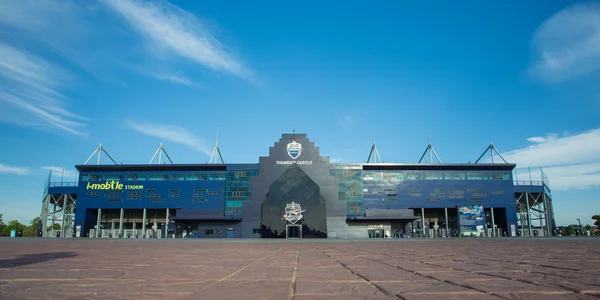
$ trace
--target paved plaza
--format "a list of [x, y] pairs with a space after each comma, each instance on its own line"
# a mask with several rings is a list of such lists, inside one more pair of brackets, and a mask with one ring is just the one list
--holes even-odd
[[270, 240], [116, 240], [0, 239], [0, 299], [278, 299], [566, 299], [600, 299], [600, 238], [583, 238], [496, 239], [476, 238], [441, 240], [410, 239], [377, 241], [358, 241], [304, 240], [300, 241]]

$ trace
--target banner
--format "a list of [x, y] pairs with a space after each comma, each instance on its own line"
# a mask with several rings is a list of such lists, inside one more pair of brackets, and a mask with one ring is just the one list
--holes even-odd
[[462, 236], [478, 236], [485, 232], [486, 224], [484, 211], [483, 206], [479, 205], [474, 205], [470, 206], [462, 206], [458, 207], [458, 213], [459, 229]]

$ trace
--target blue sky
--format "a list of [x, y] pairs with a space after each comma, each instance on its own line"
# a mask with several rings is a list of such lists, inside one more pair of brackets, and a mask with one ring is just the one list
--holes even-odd
[[374, 140], [385, 162], [416, 162], [430, 140], [444, 163], [474, 161], [492, 141], [508, 161], [517, 163], [522, 179], [530, 166], [536, 179], [542, 166], [552, 185], [557, 223], [592, 223], [591, 216], [600, 213], [600, 85], [600, 2], [560, 1], [466, 1], [458, 4], [445, 1], [356, 3], [331, 1], [308, 1], [297, 3], [277, 1], [220, 3], [215, 1], [35, 1], [0, 1], [0, 137], [3, 145], [0, 149], [0, 211], [6, 220], [29, 220], [39, 214], [44, 182], [49, 170], [65, 169], [65, 180], [74, 179], [74, 165], [83, 163], [100, 142], [119, 163], [147, 163], [161, 141], [176, 163], [203, 163], [208, 161], [219, 125], [219, 144], [226, 162], [256, 162], [284, 132], [302, 131], [336, 162], [364, 162]]

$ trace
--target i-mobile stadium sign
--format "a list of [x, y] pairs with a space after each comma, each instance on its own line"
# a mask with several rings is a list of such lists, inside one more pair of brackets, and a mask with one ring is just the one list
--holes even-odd
[[87, 183], [86, 190], [120, 190], [124, 189], [131, 190], [136, 190], [143, 189], [143, 185], [124, 185], [121, 183], [117, 181], [107, 181], [107, 182], [99, 184], [93, 184], [89, 182]]

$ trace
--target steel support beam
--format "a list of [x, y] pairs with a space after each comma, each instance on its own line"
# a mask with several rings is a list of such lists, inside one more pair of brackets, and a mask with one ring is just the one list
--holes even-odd
[[164, 237], [166, 240], [168, 233], [169, 217], [169, 210], [167, 207], [166, 212], [165, 225], [164, 229], [165, 237]]
[[529, 196], [529, 194], [527, 191], [525, 194], [526, 198], [526, 202], [527, 212], [526, 210], [527, 221], [528, 227], [529, 237], [532, 237], [531, 219], [530, 214]]

